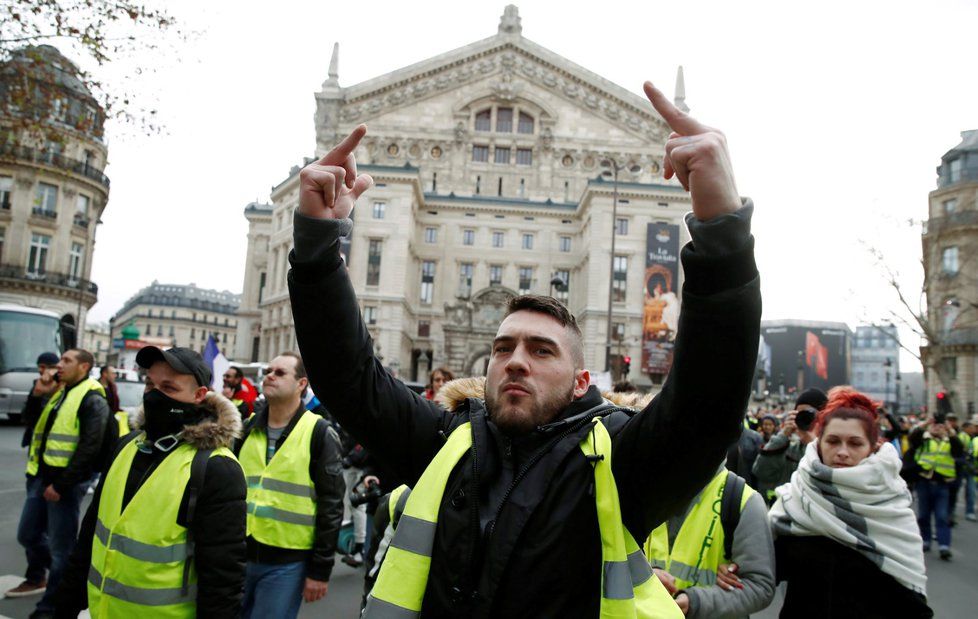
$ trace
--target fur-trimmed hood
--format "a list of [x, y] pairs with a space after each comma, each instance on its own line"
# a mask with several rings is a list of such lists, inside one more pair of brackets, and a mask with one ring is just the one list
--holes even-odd
[[[449, 411], [454, 411], [467, 398], [485, 399], [485, 377], [472, 377], [452, 380], [444, 385], [435, 396], [434, 400]], [[652, 400], [653, 394], [604, 392], [601, 396], [618, 406], [641, 410]]]
[[[185, 426], [181, 435], [184, 441], [198, 449], [215, 449], [219, 447], [231, 447], [234, 440], [242, 435], [241, 415], [233, 403], [221, 394], [211, 391], [205, 397], [200, 406], [208, 415], [195, 425]], [[134, 429], [141, 429], [145, 420], [145, 413], [141, 403], [134, 414], [133, 425]]]

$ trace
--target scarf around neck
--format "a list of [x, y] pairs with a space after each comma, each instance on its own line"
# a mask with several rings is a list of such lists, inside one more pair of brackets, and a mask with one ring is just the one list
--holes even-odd
[[803, 458], [789, 482], [775, 489], [778, 498], [768, 514], [774, 535], [799, 536], [824, 536], [857, 551], [869, 559], [880, 569], [893, 577], [905, 587], [926, 596], [926, 579], [921, 537], [911, 505], [911, 494], [904, 480], [900, 477], [901, 461], [894, 447], [887, 443], [853, 468], [832, 468], [823, 464], [817, 451], [816, 440], [808, 445]]

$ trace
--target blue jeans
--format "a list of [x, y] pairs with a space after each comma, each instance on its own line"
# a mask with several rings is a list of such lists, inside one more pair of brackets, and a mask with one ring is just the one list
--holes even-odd
[[54, 611], [54, 595], [59, 581], [76, 541], [80, 518], [80, 505], [88, 484], [79, 484], [55, 502], [46, 501], [43, 496], [45, 486], [41, 478], [29, 476], [27, 480], [27, 494], [17, 532], [18, 542], [25, 548], [28, 565], [25, 577], [30, 582], [43, 582], [47, 570], [47, 590], [37, 605], [37, 610], [50, 612]]
[[950, 547], [951, 541], [951, 531], [948, 520], [949, 494], [949, 484], [941, 481], [927, 480], [919, 480], [915, 486], [918, 500], [918, 523], [924, 546], [929, 547], [931, 543], [931, 516], [933, 515], [936, 524], [937, 540], [940, 547]]
[[267, 564], [248, 562], [246, 566], [246, 577], [242, 615], [242, 619], [274, 617], [285, 619], [293, 619], [297, 616], [301, 606], [306, 574], [306, 561], [282, 564]]
[[972, 515], [976, 514], [975, 509], [976, 482], [974, 475], [968, 475], [965, 480], [965, 511], [966, 515], [970, 514]]

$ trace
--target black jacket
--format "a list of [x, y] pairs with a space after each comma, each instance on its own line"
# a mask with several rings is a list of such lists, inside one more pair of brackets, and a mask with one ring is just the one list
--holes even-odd
[[[453, 471], [443, 496], [422, 615], [429, 617], [596, 617], [600, 603], [601, 553], [595, 505], [590, 491], [594, 472], [577, 445], [590, 429], [588, 411], [604, 402], [595, 387], [563, 410], [555, 422], [510, 441], [488, 420], [482, 399], [468, 398], [452, 413], [422, 398], [388, 374], [373, 353], [374, 345], [362, 320], [353, 288], [337, 253], [342, 222], [310, 219], [297, 214], [289, 286], [298, 341], [314, 390], [338, 421], [387, 467], [414, 484], [455, 426], [471, 420], [474, 446]], [[661, 393], [642, 411], [632, 416], [618, 411], [608, 421], [613, 438], [613, 466], [625, 524], [636, 539], [642, 542], [657, 525], [686, 505], [713, 476], [730, 443], [737, 439], [748, 397], [758, 344], [761, 303], [747, 208], [706, 224], [688, 220], [693, 241], [681, 251], [686, 278], [673, 367]]]
[[817, 536], [806, 537], [782, 536], [775, 540], [777, 582], [787, 581], [787, 588], [780, 616], [786, 619], [857, 619], [928, 618], [934, 615], [923, 596], [905, 587], [892, 577], [881, 570], [867, 557], [828, 538]]
[[[203, 485], [199, 493], [192, 529], [195, 542], [195, 564], [197, 575], [197, 617], [235, 619], [239, 617], [245, 577], [246, 484], [240, 465], [230, 458], [213, 457], [208, 460]], [[82, 523], [78, 540], [56, 594], [56, 617], [76, 617], [80, 611], [88, 606], [87, 581], [96, 522], [105, 476], [104, 474]], [[202, 405], [209, 415], [199, 424], [185, 428], [183, 439], [201, 449], [210, 449], [222, 446], [231, 447], [233, 439], [241, 434], [240, 416], [233, 404], [221, 395], [211, 391]], [[123, 506], [128, 503], [151, 472], [167, 455], [155, 449], [149, 454], [138, 452], [127, 477]], [[186, 518], [188, 495], [185, 489], [176, 521], [182, 526], [187, 526]], [[141, 426], [143, 411], [140, 407], [135, 425]]]
[[[339, 532], [343, 518], [343, 494], [345, 490], [345, 483], [342, 473], [339, 439], [329, 426], [325, 419], [319, 418], [314, 428], [311, 442], [309, 472], [315, 486], [317, 510], [314, 543], [312, 551], [280, 548], [263, 544], [251, 537], [247, 538], [248, 561], [273, 564], [307, 561], [307, 577], [318, 581], [328, 581], [332, 571]], [[244, 441], [253, 428], [267, 428], [268, 412], [264, 405], [256, 405], [256, 411], [246, 424], [243, 438], [235, 442], [234, 454], [239, 454]], [[301, 406], [284, 430], [276, 445], [276, 452], [281, 449], [304, 410]]]
[[21, 444], [22, 447], [29, 447], [33, 433], [34, 428], [48, 400], [48, 396], [36, 396], [33, 392], [37, 379], [32, 382], [32, 387], [28, 394], [21, 412], [21, 422], [24, 426], [24, 431]]
[[[79, 423], [79, 441], [67, 467], [55, 467], [47, 465], [41, 457], [38, 473], [45, 485], [52, 484], [59, 494], [67, 494], [75, 486], [89, 481], [95, 471], [100, 470], [104, 461], [103, 448], [106, 438], [107, 421], [111, 415], [105, 397], [93, 391], [86, 394], [81, 401], [77, 415]], [[41, 441], [41, 453], [46, 447], [47, 439], [61, 405], [57, 404], [48, 417]], [[77, 388], [85, 381], [81, 381], [67, 390], [64, 396], [72, 389]]]

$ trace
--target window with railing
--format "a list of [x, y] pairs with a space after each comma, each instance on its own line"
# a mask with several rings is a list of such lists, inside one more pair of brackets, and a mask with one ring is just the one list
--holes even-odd
[[0, 176], [0, 210], [10, 210], [12, 205], [13, 183], [13, 178], [8, 176]]
[[472, 288], [472, 283], [474, 271], [474, 263], [461, 263], [459, 266], [459, 286], [457, 296], [461, 298], [468, 298], [471, 296]]
[[528, 294], [531, 292], [533, 285], [533, 274], [534, 270], [533, 267], [519, 267], [519, 282], [518, 289], [520, 295]]
[[33, 233], [31, 237], [27, 268], [28, 275], [43, 276], [46, 272], [46, 267], [51, 240], [50, 236]]
[[502, 285], [503, 266], [501, 265], [490, 265], [489, 270], [489, 285]]
[[622, 302], [626, 301], [627, 279], [628, 256], [615, 256], [613, 262], [612, 300], [615, 302]]
[[81, 277], [83, 254], [83, 247], [80, 243], [72, 242], [69, 257], [69, 276], [73, 279], [77, 280]]
[[368, 252], [367, 279], [366, 283], [370, 286], [375, 286], [379, 285], [381, 266], [382, 241], [378, 239], [370, 239], [369, 243]]
[[570, 276], [569, 270], [556, 270], [553, 277], [561, 280], [561, 284], [554, 286], [554, 297], [560, 301], [566, 303], [569, 298]]
[[36, 214], [56, 214], [58, 195], [58, 186], [45, 183], [39, 182], [36, 189], [34, 204], [34, 210]]
[[942, 273], [949, 276], [956, 275], [959, 269], [958, 256], [958, 246], [951, 246], [943, 249], [942, 256]]
[[433, 300], [433, 291], [435, 275], [435, 268], [436, 266], [434, 261], [422, 261], [421, 275], [420, 298], [420, 302], [424, 304], [431, 304]]

